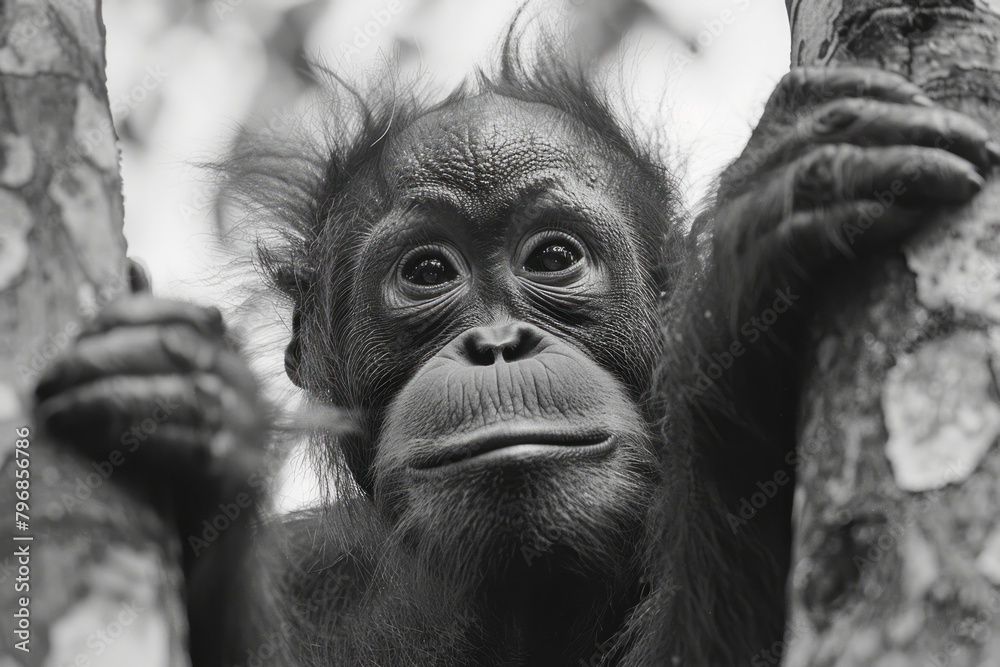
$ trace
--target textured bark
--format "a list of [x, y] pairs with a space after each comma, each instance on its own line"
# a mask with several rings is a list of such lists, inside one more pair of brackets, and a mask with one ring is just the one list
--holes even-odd
[[[31, 424], [28, 405], [39, 375], [92, 314], [118, 294], [128, 289], [117, 151], [105, 85], [103, 28], [97, 0], [13, 0], [0, 3], [0, 601], [1, 663], [32, 665], [134, 665], [182, 667], [187, 664], [178, 543], [146, 503], [137, 503], [111, 481], [120, 465], [114, 461], [89, 463], [49, 443]], [[28, 440], [29, 490], [27, 529], [15, 525], [16, 479], [15, 440]], [[15, 630], [24, 622], [13, 614], [24, 606], [22, 598], [29, 598], [30, 653], [19, 649]], [[14, 554], [27, 546], [29, 560]]]
[[[812, 365], [806, 380], [801, 414], [790, 621], [785, 665], [969, 666], [998, 664], [1000, 655], [1000, 450], [995, 445], [1000, 428], [997, 376], [1000, 365], [1000, 184], [994, 176], [970, 205], [941, 215], [899, 253], [870, 261], [837, 276], [825, 289], [819, 314], [811, 330]], [[1000, 4], [994, 0], [789, 0], [793, 65], [869, 65], [905, 74], [941, 104], [966, 112], [1000, 135]]]

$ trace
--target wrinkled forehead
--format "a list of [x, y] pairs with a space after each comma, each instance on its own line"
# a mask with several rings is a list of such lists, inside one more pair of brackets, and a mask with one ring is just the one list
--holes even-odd
[[462, 101], [422, 116], [397, 137], [386, 156], [385, 168], [410, 198], [452, 196], [467, 200], [492, 200], [513, 196], [526, 189], [573, 180], [598, 178], [609, 169], [609, 161], [590, 130], [563, 112], [545, 104], [523, 102], [491, 94]]

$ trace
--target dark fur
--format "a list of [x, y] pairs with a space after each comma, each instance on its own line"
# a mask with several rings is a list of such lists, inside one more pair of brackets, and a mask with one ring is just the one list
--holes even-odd
[[[341, 84], [354, 104], [358, 122], [347, 136], [339, 127], [329, 151], [307, 158], [288, 146], [263, 154], [257, 145], [228, 164], [231, 187], [252, 203], [270, 228], [259, 245], [259, 263], [275, 288], [289, 299], [305, 355], [291, 375], [319, 402], [358, 405], [360, 424], [378, 424], [378, 415], [365, 414], [365, 406], [382, 403], [385, 397], [344, 396], [349, 387], [331, 388], [329, 379], [344, 372], [343, 351], [381, 341], [351, 341], [342, 327], [355, 270], [352, 259], [359, 232], [379, 216], [388, 184], [379, 182], [377, 166], [385, 146], [416, 117], [470, 95], [489, 93], [556, 106], [605, 138], [610, 148], [628, 157], [646, 178], [636, 189], [635, 205], [642, 213], [650, 269], [663, 293], [662, 340], [649, 342], [650, 355], [662, 350], [642, 403], [655, 433], [663, 481], [655, 499], [627, 510], [646, 512], [647, 535], [630, 536], [645, 582], [642, 591], [613, 592], [638, 596], [631, 613], [580, 658], [629, 665], [738, 665], [780, 640], [783, 624], [783, 583], [787, 563], [789, 497], [777, 497], [749, 524], [733, 532], [726, 519], [757, 480], [770, 479], [792, 439], [779, 418], [792, 408], [787, 387], [774, 385], [793, 371], [781, 360], [751, 352], [743, 361], [745, 378], [760, 367], [759, 386], [736, 386], [726, 377], [703, 395], [693, 392], [698, 365], [728, 340], [725, 327], [703, 316], [706, 311], [721, 313], [727, 302], [710, 252], [699, 246], [700, 226], [687, 235], [672, 176], [613, 113], [581, 68], [563, 66], [554, 50], [539, 54], [535, 66], [521, 60], [512, 28], [495, 76], [484, 75], [441, 101], [430, 102], [406, 88], [365, 96]], [[413, 565], [394, 544], [393, 534], [372, 509], [372, 434], [363, 428], [353, 436], [314, 439], [317, 461], [339, 497], [318, 512], [291, 519], [268, 543], [289, 544], [278, 567], [284, 569], [283, 634], [296, 664], [500, 664], [513, 658], [500, 646], [485, 645], [475, 610], [463, 607], [460, 575], [445, 586], [439, 573]], [[755, 396], [768, 395], [773, 403], [759, 410]], [[463, 558], [458, 554], [448, 565], [460, 571]], [[243, 663], [252, 644], [233, 658]], [[568, 594], [554, 581], [553, 593]]]

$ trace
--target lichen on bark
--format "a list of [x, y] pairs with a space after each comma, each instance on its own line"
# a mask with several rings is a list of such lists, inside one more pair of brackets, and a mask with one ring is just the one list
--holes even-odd
[[[0, 3], [0, 295], [0, 545], [0, 648], [0, 655], [23, 664], [41, 666], [99, 664], [187, 667], [186, 625], [177, 539], [148, 503], [139, 501], [111, 478], [121, 473], [110, 460], [89, 462], [47, 440], [30, 422], [31, 393], [40, 375], [98, 308], [128, 288], [118, 156], [105, 87], [103, 27], [96, 0], [14, 0]], [[15, 469], [15, 441], [29, 428], [30, 479], [27, 530], [18, 531], [15, 518]], [[13, 612], [26, 606], [30, 612], [28, 653], [14, 644], [25, 640]], [[31, 588], [14, 587], [15, 575]], [[29, 549], [27, 564], [16, 547]], [[13, 541], [14, 534], [32, 540]]]
[[[802, 394], [799, 444], [813, 440], [820, 429], [834, 434], [814, 456], [800, 458], [795, 512], [793, 570], [789, 586], [791, 613], [785, 665], [988, 665], [1000, 654], [1000, 530], [996, 509], [1000, 498], [1000, 407], [996, 375], [1000, 352], [1000, 186], [993, 177], [971, 205], [939, 214], [900, 251], [873, 258], [831, 280], [821, 291], [819, 312], [811, 328], [813, 360]], [[974, 116], [996, 135], [1000, 134], [1000, 19], [997, 8], [984, 1], [789, 0], [793, 65], [865, 65], [899, 72], [923, 87], [931, 99]]]

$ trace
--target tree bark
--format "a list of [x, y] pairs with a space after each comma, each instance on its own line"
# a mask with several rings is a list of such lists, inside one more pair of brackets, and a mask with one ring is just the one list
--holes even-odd
[[[995, 664], [1000, 654], [1000, 449], [994, 446], [1000, 431], [997, 373], [1000, 361], [1000, 187], [995, 176], [969, 206], [941, 214], [899, 252], [869, 261], [837, 276], [822, 290], [820, 311], [810, 331], [811, 360], [800, 413], [793, 572], [789, 583], [790, 619], [783, 652], [786, 665], [965, 666]], [[794, 65], [867, 65], [901, 73], [923, 87], [931, 99], [969, 114], [1000, 135], [1000, 2], [979, 0], [788, 0]], [[890, 193], [882, 193], [886, 207], [893, 205]]]
[[47, 441], [30, 423], [31, 392], [47, 364], [61, 352], [88, 319], [115, 296], [130, 289], [122, 231], [123, 215], [117, 151], [105, 85], [104, 31], [98, 0], [17, 0], [0, 3], [0, 309], [0, 611], [0, 645], [15, 665], [134, 665], [183, 667], [188, 665], [178, 543], [146, 503], [138, 503], [110, 480], [120, 465], [128, 465], [127, 455], [89, 463]]

